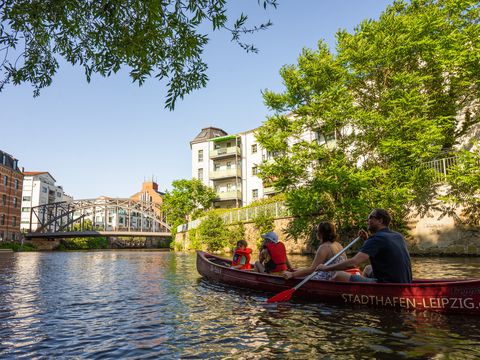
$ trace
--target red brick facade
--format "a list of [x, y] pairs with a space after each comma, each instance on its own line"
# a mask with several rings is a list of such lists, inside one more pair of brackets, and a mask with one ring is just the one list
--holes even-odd
[[20, 171], [17, 166], [16, 160], [7, 154], [0, 151], [0, 241], [17, 241], [21, 239], [20, 225], [21, 219], [22, 188], [23, 186], [23, 175]]

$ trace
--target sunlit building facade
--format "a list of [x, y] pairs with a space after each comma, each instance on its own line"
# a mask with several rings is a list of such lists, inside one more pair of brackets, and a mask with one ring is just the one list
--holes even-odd
[[65, 193], [62, 186], [56, 185], [56, 181], [50, 173], [44, 171], [42, 172], [24, 172], [22, 197], [21, 198], [21, 222], [20, 227], [22, 231], [34, 231], [39, 227], [40, 223], [39, 219], [31, 213], [32, 208], [39, 206], [60, 202], [69, 202], [73, 201], [73, 198]]
[[11, 155], [5, 152], [0, 150], [0, 242], [11, 241], [16, 241], [20, 239], [21, 235], [20, 229], [21, 207], [21, 203], [23, 175], [18, 166], [18, 160]]

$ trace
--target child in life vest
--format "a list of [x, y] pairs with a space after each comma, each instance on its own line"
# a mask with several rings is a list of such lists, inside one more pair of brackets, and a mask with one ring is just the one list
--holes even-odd
[[250, 261], [252, 249], [248, 248], [248, 243], [244, 240], [239, 240], [236, 247], [232, 261], [231, 268], [243, 270], [250, 270], [251, 268]]
[[260, 236], [264, 239], [264, 240], [260, 254], [259, 259], [255, 264], [255, 272], [268, 273], [276, 275], [281, 274], [287, 270], [292, 268], [290, 263], [287, 257], [285, 245], [279, 241], [278, 235], [272, 231]]

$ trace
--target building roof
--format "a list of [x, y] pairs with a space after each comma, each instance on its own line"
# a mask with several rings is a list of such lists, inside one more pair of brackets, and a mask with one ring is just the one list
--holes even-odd
[[38, 176], [36, 175], [48, 174], [56, 183], [56, 181], [51, 174], [48, 173], [50, 172], [46, 172], [44, 171], [42, 172], [23, 172], [23, 175], [26, 176]]
[[213, 138], [220, 137], [228, 135], [229, 134], [222, 129], [214, 127], [206, 127], [208, 128], [203, 128], [199, 134], [190, 142], [190, 145], [207, 141]]
[[12, 169], [17, 172], [21, 172], [19, 168], [18, 167], [18, 160], [11, 155], [7, 153], [4, 151], [0, 150], [0, 166], [4, 166], [8, 168]]

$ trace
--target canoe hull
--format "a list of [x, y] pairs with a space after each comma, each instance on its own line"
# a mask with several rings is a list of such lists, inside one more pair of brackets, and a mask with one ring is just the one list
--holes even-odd
[[[456, 313], [480, 315], [480, 280], [416, 280], [411, 284], [369, 283], [350, 283], [314, 280], [310, 280], [295, 292], [293, 299], [314, 302], [331, 302], [339, 304], [348, 304], [425, 311], [425, 310], [446, 313]], [[197, 270], [204, 277], [213, 281], [229, 285], [270, 293], [277, 293], [292, 288], [302, 280], [295, 279], [286, 280], [280, 276], [230, 269], [228, 265], [230, 261], [203, 252], [197, 251]], [[223, 266], [218, 263], [224, 262]]]

